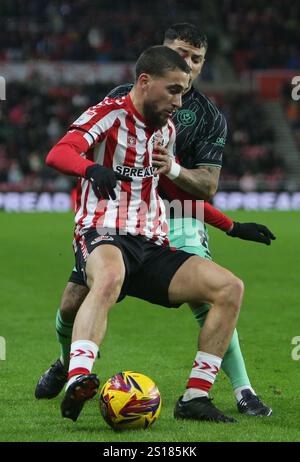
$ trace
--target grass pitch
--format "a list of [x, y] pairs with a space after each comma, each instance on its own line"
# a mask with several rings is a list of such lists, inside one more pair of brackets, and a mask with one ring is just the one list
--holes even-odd
[[76, 424], [60, 417], [60, 397], [50, 401], [35, 401], [34, 390], [38, 378], [59, 355], [55, 334], [54, 321], [62, 290], [72, 268], [73, 258], [71, 245], [72, 233], [72, 214], [0, 214], [1, 230], [1, 320], [0, 335], [6, 339], [6, 360], [0, 361], [1, 392], [0, 441], [67, 441], [144, 442], [265, 441], [299, 441], [300, 383], [300, 362], [292, 359], [292, 338], [300, 335], [299, 310], [299, 212], [233, 213], [229, 214], [239, 221], [256, 221], [266, 224], [277, 235], [277, 240], [269, 247], [228, 237], [218, 230], [210, 229], [210, 244], [216, 262], [229, 268], [245, 281], [246, 291], [238, 328], [240, 339], [252, 384], [257, 392], [274, 410], [272, 418], [257, 418], [241, 416], [237, 411], [234, 398], [227, 378], [221, 373], [212, 391], [215, 402], [222, 410], [238, 419], [239, 424], [231, 425], [178, 421], [173, 418], [174, 403], [182, 393], [191, 369], [196, 350], [197, 326], [187, 306], [177, 310], [170, 310], [151, 305], [129, 297], [113, 309], [110, 315], [108, 332], [101, 350], [101, 359], [96, 361], [94, 370], [99, 374], [102, 383], [119, 370], [136, 370], [146, 374], [155, 380], [161, 392], [163, 403], [161, 416], [152, 428], [146, 430], [115, 433], [106, 424], [100, 415], [96, 398], [86, 405]]

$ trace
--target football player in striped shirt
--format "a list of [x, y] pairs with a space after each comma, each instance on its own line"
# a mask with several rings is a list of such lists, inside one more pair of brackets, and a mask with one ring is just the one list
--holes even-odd
[[206, 300], [212, 304], [205, 323], [201, 331], [195, 363], [187, 385], [193, 418], [201, 419], [206, 418], [209, 409], [211, 421], [234, 422], [232, 418], [226, 416], [211, 403], [208, 393], [214, 382], [224, 354], [230, 342], [238, 317], [243, 295], [243, 282], [229, 271], [196, 255], [172, 248], [168, 244], [165, 206], [158, 194], [158, 176], [153, 166], [153, 156], [159, 147], [166, 148], [172, 161], [166, 175], [173, 179], [184, 175], [174, 158], [175, 128], [170, 116], [182, 105], [182, 94], [187, 90], [190, 80], [190, 68], [182, 57], [175, 51], [165, 46], [157, 46], [147, 49], [136, 62], [136, 81], [129, 94], [121, 98], [107, 98], [84, 113], [72, 126], [69, 131], [52, 149], [47, 156], [46, 163], [63, 173], [79, 176], [75, 222], [75, 239], [74, 246], [77, 270], [81, 272], [90, 290], [77, 312], [73, 328], [67, 384], [61, 407], [62, 416], [76, 421], [86, 401], [94, 397], [99, 386], [99, 379], [92, 371], [95, 359], [106, 332], [108, 313], [112, 306], [128, 294], [162, 306], [177, 307], [186, 302], [198, 305]]
[[[225, 119], [209, 99], [191, 87], [183, 97], [183, 106], [172, 116], [177, 129], [176, 151], [180, 155], [179, 162], [188, 169], [196, 169], [200, 175], [197, 187], [201, 187], [201, 174], [207, 175], [206, 168], [215, 169], [218, 176], [226, 133], [226, 123]], [[66, 368], [69, 361], [69, 355], [73, 322], [74, 317], [78, 308], [85, 297], [88, 290], [81, 275], [74, 271], [62, 299], [61, 308], [58, 312], [56, 322], [58, 338], [61, 345], [62, 355], [41, 378], [36, 389], [36, 398], [52, 398], [60, 392], [66, 380]], [[236, 331], [222, 362], [222, 367], [230, 379], [238, 402], [239, 410], [250, 415], [270, 415], [270, 409], [262, 403], [251, 387], [240, 348]], [[185, 24], [179, 24], [171, 27], [166, 33], [165, 44], [174, 49], [185, 58], [192, 70], [193, 80], [201, 73], [207, 46], [206, 38], [193, 25]], [[273, 236], [266, 227], [253, 223], [243, 224], [235, 223], [205, 202], [205, 221], [219, 228], [236, 237], [270, 244]], [[210, 259], [206, 229], [203, 224], [198, 221], [185, 220], [184, 227], [188, 226], [194, 232], [188, 233], [189, 246], [183, 233], [178, 233], [178, 226], [182, 226], [179, 220], [170, 220], [172, 245], [197, 254]], [[195, 201], [195, 196], [202, 196], [203, 192], [188, 186], [194, 196], [183, 192], [184, 184], [181, 189], [162, 176], [160, 182], [161, 188], [168, 199], [191, 199]], [[203, 325], [209, 307], [204, 305], [192, 308], [199, 325]], [[120, 97], [126, 95], [133, 85], [124, 85], [111, 92], [110, 97]], [[202, 236], [201, 242], [198, 235]]]

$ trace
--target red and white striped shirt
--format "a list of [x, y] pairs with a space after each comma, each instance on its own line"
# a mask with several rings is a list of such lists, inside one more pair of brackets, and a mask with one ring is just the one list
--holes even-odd
[[[116, 99], [106, 98], [98, 104], [90, 108], [79, 117], [72, 125], [67, 135], [49, 152], [46, 163], [65, 173], [84, 176], [86, 168], [93, 163], [97, 163], [131, 177], [133, 182], [118, 181], [115, 190], [117, 200], [110, 200], [99, 199], [95, 196], [89, 180], [81, 178], [77, 187], [75, 220], [76, 226], [75, 234], [80, 235], [90, 228], [100, 228], [116, 230], [122, 234], [142, 235], [160, 245], [168, 243], [167, 235], [168, 229], [164, 204], [157, 191], [159, 177], [154, 175], [154, 169], [152, 162], [153, 144], [159, 144], [167, 148], [170, 155], [174, 156], [173, 152], [176, 134], [173, 122], [169, 119], [166, 125], [157, 131], [151, 130], [147, 127], [143, 118], [136, 110], [129, 95]], [[73, 147], [78, 154], [78, 159], [73, 158], [73, 163], [64, 162], [62, 148], [59, 155], [56, 149], [67, 145]]]

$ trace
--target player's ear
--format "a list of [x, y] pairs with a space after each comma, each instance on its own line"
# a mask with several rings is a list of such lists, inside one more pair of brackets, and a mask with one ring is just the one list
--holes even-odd
[[152, 80], [150, 75], [146, 73], [142, 73], [138, 78], [138, 81], [137, 81], [139, 85], [142, 90], [147, 91]]

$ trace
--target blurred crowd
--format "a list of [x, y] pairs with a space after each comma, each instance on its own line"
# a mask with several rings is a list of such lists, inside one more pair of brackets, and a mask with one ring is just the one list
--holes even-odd
[[223, 166], [220, 180], [220, 188], [224, 190], [227, 189], [239, 189], [243, 191], [276, 190], [284, 189], [284, 185], [286, 180], [286, 169], [283, 157], [276, 154], [274, 150], [275, 135], [274, 130], [267, 122], [260, 99], [257, 95], [239, 93], [222, 97], [218, 103], [228, 122], [229, 130], [227, 144], [225, 150]]
[[230, 56], [235, 68], [239, 72], [250, 70], [279, 68], [290, 69], [300, 69], [300, 30], [299, 26], [300, 10], [300, 3], [293, 0], [255, 0], [223, 0], [222, 7], [223, 29], [225, 41], [224, 51]]
[[293, 0], [269, 0], [164, 0], [113, 0], [75, 0], [1, 0], [0, 5], [1, 26], [0, 31], [0, 61], [18, 61], [34, 59], [105, 62], [135, 60], [142, 50], [149, 46], [162, 41], [164, 31], [171, 23], [184, 21], [195, 23], [208, 35], [211, 60], [217, 54], [228, 57], [229, 62], [233, 64], [237, 71], [272, 68], [300, 69], [300, 30], [299, 26], [300, 4]]
[[[32, 81], [31, 84], [14, 84], [8, 86], [6, 104], [1, 106], [0, 115], [0, 190], [44, 190], [48, 191], [67, 190], [72, 186], [74, 179], [58, 174], [44, 165], [44, 157], [50, 149], [65, 132], [67, 128], [87, 107], [100, 101], [111, 90], [111, 85], [103, 85], [44, 87], [42, 83]], [[271, 190], [281, 189], [285, 170], [283, 160], [274, 154], [273, 146], [274, 132], [266, 124], [260, 102], [252, 95], [235, 94], [217, 98], [216, 102], [228, 120], [229, 129], [228, 140], [224, 157], [224, 166], [221, 176], [221, 188], [226, 189], [241, 189], [245, 191], [258, 190], [261, 184]]]
[[138, 55], [147, 47], [162, 42], [164, 29], [174, 22], [181, 22], [184, 10], [184, 21], [193, 21], [195, 17], [195, 10], [200, 16], [204, 13], [205, 1], [202, 5], [196, 0], [188, 0], [184, 1], [170, 0], [161, 1], [155, 0], [113, 0], [78, 0], [74, 1], [66, 0], [62, 1], [52, 0], [2, 0], [0, 4], [0, 17], [5, 18], [4, 27], [0, 31], [0, 59], [12, 61], [34, 59], [47, 59], [54, 60], [107, 62], [116, 61], [135, 61]]
[[111, 88], [102, 85], [74, 86], [44, 87], [42, 82], [33, 81], [27, 84], [16, 83], [7, 85], [7, 101], [0, 106], [0, 190], [31, 190], [44, 191], [69, 190], [71, 185], [74, 180], [58, 174], [44, 165], [44, 157], [51, 148], [66, 131], [68, 127], [86, 108], [102, 99]]
[[[298, 84], [297, 88], [288, 83], [283, 86], [282, 93], [282, 97], [283, 105], [287, 119], [293, 132], [298, 146], [300, 151], [300, 85]], [[291, 96], [294, 95], [294, 98]]]
[[[214, 74], [214, 59], [221, 55], [238, 72], [270, 68], [300, 69], [300, 29], [297, 21], [300, 16], [300, 4], [292, 0], [255, 0], [164, 0], [125, 0], [75, 0], [0, 0], [0, 64], [48, 60], [58, 62], [80, 61], [102, 63], [135, 61], [140, 52], [152, 44], [162, 42], [164, 30], [172, 23], [186, 21], [198, 25], [209, 38], [209, 58], [204, 68], [202, 79], [212, 79]], [[36, 75], [26, 83], [7, 84], [7, 101], [0, 106], [0, 190], [12, 189], [21, 190], [68, 190], [74, 180], [57, 174], [44, 166], [44, 156], [66, 130], [67, 126], [87, 107], [102, 99], [111, 88], [112, 84], [49, 86]], [[283, 159], [274, 152], [274, 130], [267, 126], [259, 98], [246, 94], [232, 94], [215, 100], [228, 120], [229, 132], [220, 187], [248, 191], [264, 188], [278, 190], [284, 187], [286, 170]], [[300, 125], [299, 102], [292, 102], [290, 95], [283, 96], [285, 111], [300, 145]]]

